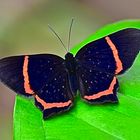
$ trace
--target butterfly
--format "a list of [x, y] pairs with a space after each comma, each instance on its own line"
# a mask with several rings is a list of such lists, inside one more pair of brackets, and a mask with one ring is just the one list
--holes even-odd
[[67, 111], [73, 106], [73, 102], [76, 95], [77, 95], [77, 91], [80, 91], [81, 98], [87, 102], [93, 104], [100, 104], [108, 102], [112, 102], [113, 103], [118, 102], [117, 93], [119, 86], [117, 75], [120, 75], [127, 71], [132, 65], [134, 61], [140, 50], [140, 30], [135, 28], [127, 28], [108, 35], [97, 40], [89, 42], [79, 50], [75, 56], [69, 52], [65, 55], [65, 59], [53, 54], [48, 54], [26, 55], [9, 57], [0, 59], [0, 81], [13, 90], [18, 94], [28, 97], [34, 97], [35, 101], [35, 105], [42, 110], [43, 114], [43, 118], [45, 119], [53, 115]]

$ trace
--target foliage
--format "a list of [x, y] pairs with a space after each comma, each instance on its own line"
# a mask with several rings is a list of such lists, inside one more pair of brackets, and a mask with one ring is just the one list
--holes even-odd
[[[50, 118], [45, 121], [42, 118], [42, 113], [39, 109], [35, 107], [33, 99], [27, 99], [23, 97], [19, 96], [16, 97], [16, 100], [14, 112], [14, 139], [17, 140], [63, 140], [67, 139], [74, 140], [78, 139], [82, 140], [87, 140], [92, 139], [97, 140], [102, 139], [106, 140], [110, 139], [114, 140], [120, 139], [135, 140], [139, 139], [140, 135], [140, 76], [140, 55], [135, 62], [132, 68], [124, 75], [119, 77], [120, 87], [118, 95], [119, 100], [119, 104], [92, 105], [90, 105], [84, 102], [78, 97], [75, 100], [75, 106], [69, 111], [61, 115]], [[123, 21], [117, 23], [106, 26], [72, 49], [71, 52], [75, 54], [83, 45], [92, 40], [99, 38], [108, 34], [127, 27], [133, 27], [140, 28], [140, 21]]]

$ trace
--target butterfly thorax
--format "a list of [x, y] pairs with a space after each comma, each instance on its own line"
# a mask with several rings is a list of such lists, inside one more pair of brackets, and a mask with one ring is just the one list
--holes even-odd
[[73, 75], [76, 71], [76, 60], [72, 53], [67, 53], [65, 56], [65, 63], [66, 69], [67, 69], [69, 73], [73, 73]]

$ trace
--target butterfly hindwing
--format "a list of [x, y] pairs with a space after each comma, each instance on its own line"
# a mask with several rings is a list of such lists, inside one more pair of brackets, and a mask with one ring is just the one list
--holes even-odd
[[80, 86], [80, 91], [83, 99], [93, 104], [96, 103], [113, 102], [117, 102], [118, 100], [116, 94], [117, 90], [119, 85], [118, 84], [117, 78], [113, 75], [108, 74], [103, 72], [97, 71], [93, 69], [93, 71], [90, 67], [90, 69], [82, 67], [81, 67], [78, 73], [79, 73], [78, 78], [79, 76]]
[[58, 113], [66, 111], [72, 106], [73, 102], [73, 98], [71, 90], [69, 86], [68, 77], [67, 72], [63, 70], [59, 72], [55, 75], [52, 78], [52, 79], [45, 84], [43, 88], [38, 91], [36, 96], [35, 97], [35, 102], [38, 107], [43, 111], [43, 115], [44, 119], [48, 118], [49, 116], [54, 115]]
[[140, 35], [140, 31], [139, 29], [131, 28], [127, 28], [129, 29], [124, 29], [117, 32], [109, 35], [105, 37], [92, 42], [86, 45], [76, 54], [76, 58], [81, 62], [79, 63], [83, 63], [87, 66], [90, 67], [94, 67], [96, 70], [103, 71], [113, 74], [120, 74], [124, 72], [129, 69], [132, 65], [136, 57], [140, 50], [140, 40], [139, 42]]

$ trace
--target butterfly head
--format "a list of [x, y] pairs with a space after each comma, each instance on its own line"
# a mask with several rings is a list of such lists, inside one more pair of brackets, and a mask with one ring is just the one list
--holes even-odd
[[69, 61], [73, 59], [74, 58], [73, 54], [68, 52], [65, 56], [65, 59]]

